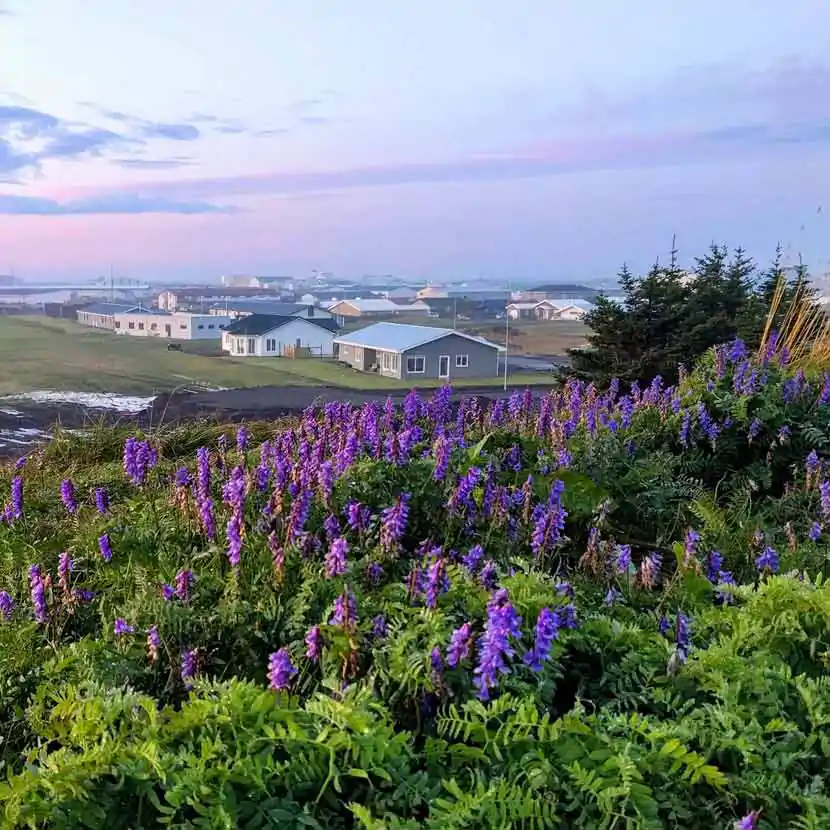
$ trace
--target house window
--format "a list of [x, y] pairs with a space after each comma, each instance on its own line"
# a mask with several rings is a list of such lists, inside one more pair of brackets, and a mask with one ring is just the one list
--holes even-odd
[[139, 322], [138, 325], [138, 329], [140, 330], [144, 330], [145, 326], [146, 325], [142, 322]]
[[469, 355], [465, 354], [459, 354], [455, 356], [455, 368], [469, 368]]
[[422, 356], [409, 356], [407, 359], [407, 373], [410, 374], [425, 373], [425, 358]]
[[214, 329], [215, 327], [215, 325], [213, 324], [208, 324], [208, 329]]
[[134, 329], [135, 327], [135, 326], [134, 322], [129, 322], [128, 325], [129, 329]]
[[115, 325], [114, 323], [116, 329], [120, 329], [121, 328], [121, 324], [120, 321], [115, 321]]
[[277, 352], [276, 340], [275, 338], [268, 338], [266, 341], [266, 352]]
[[187, 328], [187, 324], [185, 323], [180, 323], [179, 327], [181, 331], [182, 330], [186, 330]]
[[157, 330], [157, 325], [156, 323], [152, 323], [150, 327], [151, 330], [153, 331]]
[[200, 329], [204, 329], [204, 324], [198, 324], [197, 328]]
[[235, 343], [235, 348], [236, 354], [240, 355], [244, 354], [244, 349], [243, 342], [242, 338], [236, 338]]

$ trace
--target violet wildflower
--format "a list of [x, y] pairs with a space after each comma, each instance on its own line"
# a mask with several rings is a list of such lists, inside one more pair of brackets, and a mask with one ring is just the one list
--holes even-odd
[[18, 458], [14, 465], [14, 470], [18, 472], [23, 469], [27, 461], [27, 456], [22, 456]]
[[110, 540], [109, 535], [105, 533], [99, 537], [99, 550], [101, 556], [105, 562], [110, 562], [113, 556], [113, 553]]
[[150, 660], [154, 662], [158, 659], [161, 642], [160, 636], [156, 626], [152, 626], [147, 633], [147, 653]]
[[0, 616], [5, 621], [10, 621], [14, 612], [15, 604], [11, 596], [7, 591], [0, 591]]
[[474, 545], [462, 559], [462, 564], [471, 574], [475, 574], [483, 557], [484, 553], [483, 547], [480, 545]]
[[659, 580], [662, 564], [662, 554], [656, 551], [653, 551], [641, 560], [639, 574], [639, 578], [642, 586], [649, 589], [654, 587]]
[[678, 659], [681, 663], [686, 661], [691, 649], [691, 628], [689, 618], [683, 612], [678, 611], [675, 624], [675, 635]]
[[335, 602], [333, 614], [328, 624], [342, 627], [345, 629], [352, 629], [357, 625], [358, 621], [356, 602], [352, 593], [349, 591], [341, 594]]
[[826, 521], [830, 520], [830, 480], [825, 479], [819, 484], [820, 502], [821, 512], [824, 519]]
[[453, 669], [462, 662], [470, 657], [472, 649], [472, 625], [468, 622], [453, 631], [447, 653], [447, 665]]
[[756, 810], [748, 814], [734, 824], [734, 830], [756, 830], [758, 820], [761, 812]]
[[78, 506], [76, 498], [74, 485], [70, 478], [62, 481], [60, 491], [61, 499], [67, 512], [70, 514], [74, 514], [78, 511]]
[[684, 563], [687, 567], [695, 557], [697, 545], [701, 538], [700, 534], [692, 528], [688, 528], [685, 534], [684, 545]]
[[29, 567], [29, 576], [31, 593], [31, 597], [37, 622], [42, 624], [47, 621], [47, 604], [45, 594], [45, 585], [43, 580], [40, 566], [36, 564]]
[[658, 623], [658, 630], [661, 634], [665, 634], [671, 629], [671, 624], [667, 616], [663, 614], [660, 619]]
[[372, 634], [375, 639], [384, 639], [387, 635], [388, 629], [386, 620], [383, 614], [378, 614], [373, 619]]
[[238, 569], [241, 561], [241, 554], [243, 543], [243, 521], [240, 512], [235, 510], [227, 524], [226, 533], [228, 546], [226, 552], [229, 563], [234, 570]]
[[58, 570], [58, 582], [65, 596], [70, 596], [70, 579], [71, 573], [74, 567], [74, 564], [68, 552], [64, 552], [59, 555]]
[[12, 478], [11, 487], [11, 513], [13, 518], [17, 519], [22, 517], [23, 513], [23, 487], [24, 489], [23, 479], [20, 475]]
[[448, 588], [447, 580], [444, 567], [445, 563], [443, 557], [437, 557], [433, 563], [428, 567], [426, 578], [425, 603], [427, 608], [435, 608], [439, 595], [445, 592]]
[[128, 624], [124, 619], [119, 617], [114, 621], [114, 632], [117, 637], [121, 637], [130, 634], [134, 632], [134, 627]]
[[553, 642], [559, 635], [559, 622], [555, 613], [548, 608], [544, 608], [539, 612], [539, 616], [536, 622], [536, 639], [532, 649], [525, 654], [524, 661], [533, 671], [539, 672], [547, 659], [549, 659]]
[[509, 668], [505, 661], [515, 653], [510, 640], [521, 637], [521, 618], [510, 603], [507, 589], [497, 591], [487, 608], [487, 619], [480, 645], [479, 663], [474, 672], [474, 684], [478, 690], [478, 697], [482, 700], [489, 700], [490, 692], [497, 684], [498, 676], [509, 673]]
[[327, 578], [331, 578], [342, 575], [346, 571], [347, 561], [346, 556], [349, 550], [349, 545], [344, 537], [339, 537], [333, 541], [325, 558], [325, 574]]
[[240, 453], [244, 453], [248, 449], [250, 438], [250, 434], [247, 428], [243, 425], [238, 428], [236, 438], [237, 449], [238, 449]]
[[314, 625], [308, 632], [305, 637], [306, 653], [307, 658], [314, 662], [319, 661], [323, 650], [324, 641], [320, 626]]
[[344, 510], [349, 528], [354, 532], [361, 533], [366, 530], [369, 520], [371, 514], [369, 508], [362, 505], [356, 501], [350, 501]]
[[627, 573], [631, 565], [631, 545], [617, 545], [615, 552], [615, 569], [617, 573], [622, 575]]
[[567, 514], [562, 505], [561, 497], [566, 485], [561, 480], [557, 480], [553, 483], [547, 504], [541, 504], [534, 508], [532, 519], [534, 526], [531, 536], [530, 546], [537, 559], [553, 549], [560, 542]]
[[190, 570], [184, 569], [176, 574], [175, 581], [176, 585], [175, 594], [181, 601], [188, 601], [190, 597], [190, 589], [195, 580], [194, 574]]
[[809, 536], [810, 540], [814, 541], [818, 541], [823, 531], [822, 526], [819, 522], [813, 522], [809, 531]]
[[762, 423], [758, 418], [754, 418], [750, 424], [748, 430], [748, 439], [750, 443], [759, 435], [762, 427]]
[[195, 678], [197, 670], [197, 659], [198, 653], [197, 649], [190, 649], [184, 651], [181, 658], [181, 677], [184, 683], [186, 691], [193, 688], [192, 680]]
[[723, 558], [719, 552], [712, 550], [709, 554], [706, 566], [706, 575], [708, 580], [716, 585], [723, 565]]
[[440, 683], [441, 679], [443, 678], [444, 666], [441, 650], [437, 645], [432, 650], [430, 656], [430, 663], [433, 680]]
[[497, 568], [495, 563], [491, 560], [487, 560], [483, 566], [479, 575], [480, 582], [487, 590], [492, 590], [496, 587], [497, 581]]
[[604, 602], [606, 606], [611, 607], [615, 605], [619, 602], [624, 602], [624, 595], [617, 589], [612, 586], [605, 595]]
[[366, 576], [370, 583], [376, 586], [380, 584], [385, 574], [383, 567], [378, 562], [371, 562], [366, 569]]
[[756, 566], [759, 572], [767, 572], [775, 573], [779, 570], [780, 564], [779, 555], [776, 550], [767, 545], [755, 561]]
[[161, 586], [162, 596], [165, 601], [171, 601], [176, 595], [176, 591], [174, 587], [166, 583]]
[[100, 487], [95, 489], [95, 502], [97, 511], [101, 514], [105, 514], [108, 512], [110, 504], [108, 490], [104, 487]]
[[398, 544], [405, 533], [409, 514], [409, 501], [412, 496], [408, 493], [402, 493], [396, 500], [395, 504], [383, 510], [381, 522], [380, 541], [382, 549], [386, 552], [392, 551]]
[[284, 647], [269, 656], [268, 673], [269, 685], [271, 689], [278, 691], [286, 690], [290, 684], [292, 677], [297, 674], [298, 670], [292, 663], [287, 648]]

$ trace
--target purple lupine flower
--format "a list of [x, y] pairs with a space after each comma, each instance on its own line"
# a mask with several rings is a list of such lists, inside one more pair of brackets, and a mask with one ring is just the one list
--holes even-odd
[[661, 634], [665, 634], [671, 629], [671, 624], [667, 616], [663, 614], [660, 619], [658, 623], [658, 630]]
[[68, 552], [64, 552], [59, 555], [58, 570], [58, 582], [65, 596], [70, 596], [70, 581], [71, 573], [74, 568], [74, 564]]
[[11, 513], [13, 518], [18, 519], [22, 517], [23, 513], [23, 493], [24, 485], [22, 476], [16, 476], [12, 478], [11, 487]]
[[541, 504], [534, 508], [532, 519], [534, 525], [530, 544], [534, 555], [537, 559], [553, 549], [560, 542], [567, 514], [562, 505], [561, 497], [566, 485], [560, 480], [555, 480], [552, 485], [551, 492], [547, 504]]
[[162, 596], [165, 601], [171, 601], [176, 595], [176, 591], [174, 587], [166, 583], [163, 583], [161, 588]]
[[47, 604], [45, 594], [45, 587], [40, 566], [36, 564], [29, 567], [29, 576], [31, 592], [31, 597], [35, 615], [37, 622], [42, 624], [47, 621]]
[[378, 586], [383, 578], [385, 573], [383, 568], [378, 562], [371, 562], [366, 569], [366, 576], [372, 585]]
[[809, 531], [809, 536], [810, 540], [814, 541], [818, 541], [823, 531], [822, 526], [819, 522], [813, 522]]
[[462, 559], [462, 564], [471, 574], [475, 574], [484, 555], [484, 551], [482, 546], [477, 544], [471, 548], [468, 552]]
[[356, 533], [361, 533], [366, 530], [371, 513], [368, 507], [362, 505], [356, 501], [350, 501], [344, 510], [349, 528]]
[[468, 622], [454, 630], [452, 634], [450, 644], [447, 650], [447, 665], [453, 669], [462, 662], [470, 657], [472, 649], [472, 625]]
[[243, 531], [242, 516], [238, 511], [234, 510], [226, 527], [226, 535], [228, 544], [226, 553], [229, 563], [234, 570], [238, 569], [241, 561], [241, 553], [243, 544], [242, 529]]
[[706, 566], [706, 575], [708, 580], [716, 585], [723, 565], [723, 558], [719, 552], [712, 550], [709, 554]]
[[192, 485], [192, 479], [188, 470], [185, 466], [177, 469], [174, 475], [174, 484], [177, 489], [184, 489]]
[[696, 553], [697, 545], [701, 538], [700, 534], [692, 528], [688, 528], [685, 533], [684, 546], [684, 563], [687, 567], [694, 558]]
[[811, 450], [807, 456], [805, 462], [805, 468], [808, 476], [816, 473], [819, 469], [821, 465], [818, 455], [815, 450]]
[[718, 581], [716, 601], [721, 604], [726, 604], [731, 603], [735, 596], [729, 586], [734, 586], [735, 582], [732, 572], [726, 571], [719, 571], [717, 583]]
[[341, 535], [341, 531], [338, 519], [335, 515], [330, 513], [328, 514], [323, 523], [323, 529], [326, 540], [330, 542], [332, 541]]
[[779, 555], [776, 550], [769, 546], [766, 546], [760, 555], [756, 558], [755, 563], [759, 572], [767, 572], [775, 573], [779, 570], [780, 564], [780, 560]]
[[271, 689], [278, 691], [286, 690], [289, 687], [292, 677], [298, 673], [298, 669], [293, 665], [287, 648], [283, 647], [276, 652], [272, 653], [269, 658], [268, 671], [269, 685]]
[[70, 478], [62, 481], [60, 491], [61, 499], [67, 512], [70, 514], [74, 514], [78, 511], [78, 506], [76, 498], [74, 485]]
[[684, 413], [679, 434], [679, 438], [681, 445], [685, 447], [689, 445], [689, 437], [691, 429], [692, 415], [687, 409]]
[[435, 608], [439, 595], [447, 590], [447, 580], [445, 572], [445, 563], [443, 557], [437, 557], [433, 563], [428, 567], [426, 578], [425, 603], [427, 608]]
[[615, 559], [614, 563], [616, 572], [621, 575], [627, 573], [631, 565], [631, 546], [622, 544], [616, 546], [615, 553]]
[[216, 536], [216, 530], [213, 500], [209, 497], [200, 495], [198, 502], [199, 516], [201, 524], [205, 534], [209, 540], [214, 540]]
[[109, 534], [105, 533], [99, 537], [99, 550], [101, 556], [105, 562], [111, 562], [113, 555]]
[[452, 449], [452, 444], [445, 434], [441, 434], [438, 438], [434, 446], [434, 459], [433, 479], [436, 481], [443, 481], [447, 473], [450, 461]]
[[108, 490], [104, 487], [100, 487], [95, 489], [95, 502], [97, 511], [101, 514], [106, 514], [109, 509], [109, 495]]
[[119, 617], [114, 622], [114, 632], [117, 637], [121, 637], [130, 634], [134, 632], [134, 627], [128, 624], [124, 619]]
[[341, 536], [333, 541], [325, 558], [325, 574], [328, 579], [342, 575], [346, 571], [347, 563], [346, 557], [349, 550], [349, 546], [347, 540]]
[[689, 619], [686, 615], [678, 611], [675, 624], [676, 651], [680, 662], [685, 662], [691, 650], [691, 627]]
[[324, 645], [324, 641], [320, 626], [314, 625], [308, 632], [305, 637], [306, 651], [307, 658], [314, 662], [319, 661], [322, 651]]
[[521, 618], [510, 603], [507, 589], [501, 589], [495, 593], [487, 609], [487, 620], [485, 624], [485, 630], [480, 642], [479, 664], [474, 671], [474, 684], [478, 690], [478, 697], [482, 700], [489, 700], [490, 692], [497, 683], [499, 675], [510, 673], [505, 659], [513, 656], [515, 652], [511, 643], [511, 639], [518, 639], [521, 635]]
[[488, 590], [492, 590], [496, 587], [497, 579], [497, 568], [495, 563], [491, 560], [487, 560], [484, 564], [479, 575], [480, 583]]
[[641, 560], [640, 566], [639, 577], [642, 585], [646, 588], [653, 588], [656, 584], [659, 578], [662, 565], [662, 554], [657, 551], [653, 551]]
[[378, 614], [373, 619], [372, 636], [377, 639], [382, 639], [386, 637], [388, 630], [386, 620], [383, 614]]
[[181, 663], [181, 677], [184, 683], [185, 689], [189, 690], [193, 688], [192, 680], [195, 678], [197, 670], [197, 661], [198, 653], [197, 649], [189, 649], [182, 652]]
[[396, 500], [395, 504], [382, 511], [380, 538], [381, 547], [386, 552], [390, 552], [397, 547], [406, 530], [409, 513], [409, 501], [412, 495], [408, 493], [402, 493]]
[[624, 602], [624, 596], [619, 590], [612, 586], [605, 595], [604, 602], [606, 606], [611, 607], [620, 602]]
[[331, 625], [340, 626], [346, 629], [352, 629], [357, 625], [358, 621], [357, 608], [355, 599], [352, 593], [349, 591], [341, 594], [335, 602], [334, 611], [329, 623]]
[[25, 465], [27, 461], [27, 456], [22, 456], [18, 458], [14, 465], [14, 470], [19, 472]]
[[748, 430], [748, 438], [750, 442], [754, 440], [760, 433], [762, 427], [762, 423], [758, 418], [754, 418], [750, 424]]
[[432, 649], [430, 656], [430, 664], [433, 681], [440, 682], [443, 677], [444, 667], [443, 659], [440, 647], [436, 646]]
[[756, 830], [758, 820], [760, 816], [760, 811], [756, 810], [748, 814], [734, 824], [735, 830]]
[[190, 589], [195, 580], [193, 572], [187, 569], [183, 569], [176, 574], [175, 581], [176, 585], [175, 594], [181, 601], [188, 601], [190, 597]]
[[473, 466], [459, 478], [457, 485], [451, 494], [447, 504], [448, 509], [451, 514], [460, 514], [465, 510], [471, 514], [475, 511], [475, 503], [473, 499], [473, 493], [481, 480], [483, 475], [482, 470], [477, 467]]
[[830, 521], [830, 480], [824, 480], [819, 484], [820, 502], [821, 512], [825, 521]]
[[14, 612], [15, 604], [11, 596], [7, 591], [0, 591], [0, 616], [5, 621], [10, 621]]
[[536, 673], [542, 670], [544, 662], [549, 659], [553, 643], [558, 637], [560, 628], [565, 627], [572, 628], [576, 626], [576, 613], [572, 604], [552, 611], [548, 608], [541, 609], [537, 619], [534, 647], [524, 655], [523, 661]]
[[147, 632], [147, 650], [148, 658], [153, 662], [157, 661], [159, 654], [159, 650], [161, 646], [161, 640], [157, 626], [152, 626]]
[[250, 440], [250, 433], [244, 425], [242, 425], [237, 429], [236, 441], [238, 452], [244, 453], [248, 448]]

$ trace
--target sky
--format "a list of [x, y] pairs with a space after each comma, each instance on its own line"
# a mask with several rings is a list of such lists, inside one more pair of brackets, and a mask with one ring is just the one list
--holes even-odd
[[830, 271], [830, 62], [826, 46], [830, 7], [825, 0], [702, 0], [684, 4], [662, 0], [521, 0], [420, 0], [416, 2], [303, 0], [0, 0], [0, 269], [28, 279], [90, 279], [109, 272], [150, 280], [212, 280], [225, 273], [308, 276], [316, 269], [349, 279], [371, 274], [432, 281], [608, 279], [624, 261], [637, 271], [668, 255], [674, 235], [682, 264], [703, 253], [711, 242], [744, 247], [763, 264], [781, 242], [788, 262], [802, 255], [815, 274]]

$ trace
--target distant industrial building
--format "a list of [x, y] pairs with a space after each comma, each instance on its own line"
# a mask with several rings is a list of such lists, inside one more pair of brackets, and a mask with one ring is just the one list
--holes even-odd
[[280, 291], [293, 292], [295, 283], [295, 278], [288, 276], [270, 276], [224, 275], [220, 278], [221, 285], [225, 287], [238, 288], [258, 288], [273, 291]]
[[594, 304], [585, 300], [573, 298], [552, 300], [548, 299], [537, 302], [516, 302], [510, 303], [505, 307], [510, 320], [537, 320], [544, 321], [567, 320], [579, 320], [594, 308]]
[[361, 371], [374, 372], [387, 377], [412, 381], [423, 379], [446, 379], [496, 376], [499, 370], [498, 354], [503, 348], [484, 339], [450, 329], [434, 327], [380, 322], [334, 339], [334, 354], [337, 359]]
[[346, 318], [361, 318], [382, 317], [402, 315], [414, 315], [429, 316], [430, 308], [423, 302], [408, 303], [397, 303], [387, 299], [373, 298], [371, 299], [353, 299], [336, 302], [328, 306], [328, 311], [337, 317]]
[[159, 310], [134, 309], [126, 312], [114, 314], [114, 330], [117, 334], [141, 337], [156, 337], [173, 340], [219, 340], [223, 329], [232, 322], [231, 317], [206, 314], [195, 314], [184, 312], [171, 313]]

